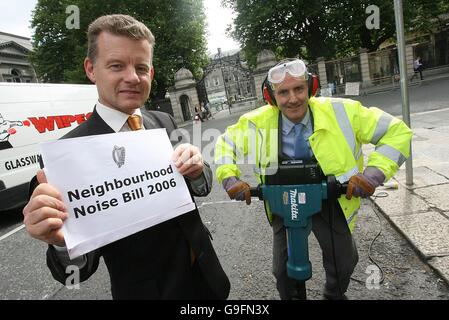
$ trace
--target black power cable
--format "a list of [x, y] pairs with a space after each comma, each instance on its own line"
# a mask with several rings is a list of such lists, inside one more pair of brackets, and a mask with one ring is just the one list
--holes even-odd
[[[378, 268], [381, 274], [381, 278], [379, 282], [379, 285], [383, 283], [385, 279], [385, 275], [384, 271], [380, 265], [375, 261], [371, 254], [371, 250], [373, 245], [377, 238], [381, 235], [382, 231], [382, 221], [376, 208], [374, 207], [373, 206], [373, 211], [374, 211], [378, 219], [380, 228], [378, 233], [376, 235], [371, 242], [369, 246], [368, 253], [369, 260]], [[373, 196], [374, 199], [388, 197], [388, 193], [386, 192], [380, 192]], [[359, 283], [363, 284], [367, 283], [366, 282], [353, 277], [350, 278], [350, 279]]]

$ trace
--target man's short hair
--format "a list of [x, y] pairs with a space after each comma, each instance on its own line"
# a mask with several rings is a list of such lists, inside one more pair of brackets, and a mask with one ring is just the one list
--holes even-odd
[[87, 32], [88, 42], [88, 48], [87, 57], [94, 63], [98, 54], [98, 48], [97, 41], [98, 37], [101, 32], [108, 32], [114, 35], [123, 36], [135, 40], [147, 40], [153, 49], [155, 44], [155, 39], [148, 27], [134, 18], [128, 15], [115, 14], [113, 15], [106, 15], [98, 18], [90, 24]]

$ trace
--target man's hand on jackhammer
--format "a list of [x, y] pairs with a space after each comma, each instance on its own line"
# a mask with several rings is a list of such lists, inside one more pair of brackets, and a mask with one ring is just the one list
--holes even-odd
[[346, 194], [346, 198], [349, 200], [353, 197], [360, 197], [365, 198], [370, 196], [374, 194], [375, 189], [384, 182], [385, 178], [384, 173], [380, 170], [374, 167], [367, 167], [363, 173], [359, 173], [355, 175], [350, 178]]
[[223, 187], [226, 191], [231, 199], [242, 201], [246, 200], [248, 206], [251, 202], [250, 185], [247, 183], [238, 179], [237, 177], [233, 176], [225, 179], [224, 179], [222, 183]]

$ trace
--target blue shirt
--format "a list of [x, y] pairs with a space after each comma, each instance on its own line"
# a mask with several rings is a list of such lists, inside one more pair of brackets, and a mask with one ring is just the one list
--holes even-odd
[[[287, 156], [294, 159], [295, 151], [295, 143], [296, 137], [294, 128], [295, 124], [282, 114], [282, 152]], [[313, 155], [308, 139], [313, 133], [313, 128], [309, 108], [307, 108], [306, 114], [300, 123], [306, 127], [301, 131], [301, 133], [306, 141], [309, 148], [310, 157], [314, 156]]]

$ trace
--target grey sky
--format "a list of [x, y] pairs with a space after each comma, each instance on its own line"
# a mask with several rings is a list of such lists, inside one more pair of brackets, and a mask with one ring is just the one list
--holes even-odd
[[0, 0], [0, 31], [26, 37], [31, 37], [32, 32], [30, 28], [31, 13], [35, 6], [38, 0], [21, 0], [17, 1], [5, 0]]
[[225, 31], [228, 24], [232, 23], [232, 10], [220, 7], [220, 0], [204, 0], [204, 5], [208, 19], [208, 49], [211, 54], [216, 53], [219, 46], [223, 51], [239, 48], [239, 44], [230, 38], [225, 35]]
[[[216, 53], [218, 47], [225, 51], [238, 48], [240, 45], [225, 35], [225, 30], [228, 24], [232, 23], [232, 15], [231, 11], [220, 7], [220, 0], [204, 0], [204, 5], [208, 19], [208, 51], [212, 54]], [[31, 37], [32, 31], [29, 27], [30, 26], [31, 14], [38, 0], [21, 0], [17, 1], [5, 0], [0, 0], [0, 31], [14, 34], [26, 37]]]

